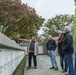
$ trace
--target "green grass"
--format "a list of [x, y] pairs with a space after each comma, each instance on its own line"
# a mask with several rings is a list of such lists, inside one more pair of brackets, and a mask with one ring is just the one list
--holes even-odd
[[24, 71], [26, 62], [26, 55], [22, 60], [21, 62], [13, 74], [14, 75], [24, 75]]

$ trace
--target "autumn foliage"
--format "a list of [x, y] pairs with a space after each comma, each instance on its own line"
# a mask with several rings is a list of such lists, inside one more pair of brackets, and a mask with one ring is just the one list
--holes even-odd
[[37, 31], [39, 30], [42, 25], [44, 21], [44, 18], [40, 17], [42, 16], [37, 15], [37, 14], [34, 8], [32, 8], [26, 4], [22, 4], [20, 0], [0, 0], [0, 32], [1, 32], [9, 37], [13, 39], [28, 38], [29, 38], [33, 35], [37, 36], [35, 35], [37, 35]]

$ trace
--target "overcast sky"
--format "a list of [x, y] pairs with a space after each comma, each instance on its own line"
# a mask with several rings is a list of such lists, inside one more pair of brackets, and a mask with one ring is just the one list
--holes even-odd
[[[56, 14], [74, 14], [74, 10], [75, 8], [74, 3], [75, 5], [74, 0], [22, 0], [22, 2], [26, 4], [26, 3], [30, 6], [34, 8], [36, 8], [34, 9], [38, 12], [36, 13], [41, 16], [47, 20], [50, 18], [54, 17]], [[37, 33], [41, 34], [44, 32], [41, 30]]]
[[74, 6], [75, 8], [74, 3], [75, 5], [74, 0], [22, 0], [23, 3], [26, 3], [30, 6], [34, 8], [35, 8], [35, 9], [37, 12], [37, 14], [45, 18], [46, 20], [50, 18], [55, 16], [57, 14], [74, 14]]

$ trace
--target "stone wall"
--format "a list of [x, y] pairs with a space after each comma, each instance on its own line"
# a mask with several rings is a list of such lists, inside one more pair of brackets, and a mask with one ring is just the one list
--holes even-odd
[[25, 55], [25, 50], [22, 48], [17, 44], [16, 43], [16, 42], [10, 39], [1, 33], [0, 34], [0, 75], [12, 75], [13, 73], [16, 69], [19, 64]]

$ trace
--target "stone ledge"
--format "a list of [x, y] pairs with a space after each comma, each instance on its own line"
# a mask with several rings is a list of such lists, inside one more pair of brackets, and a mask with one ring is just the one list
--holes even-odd
[[21, 47], [21, 46], [17, 44], [14, 40], [12, 40], [5, 35], [1, 33], [0, 34], [0, 46], [8, 47], [17, 49], [21, 50], [25, 50], [22, 48]]

